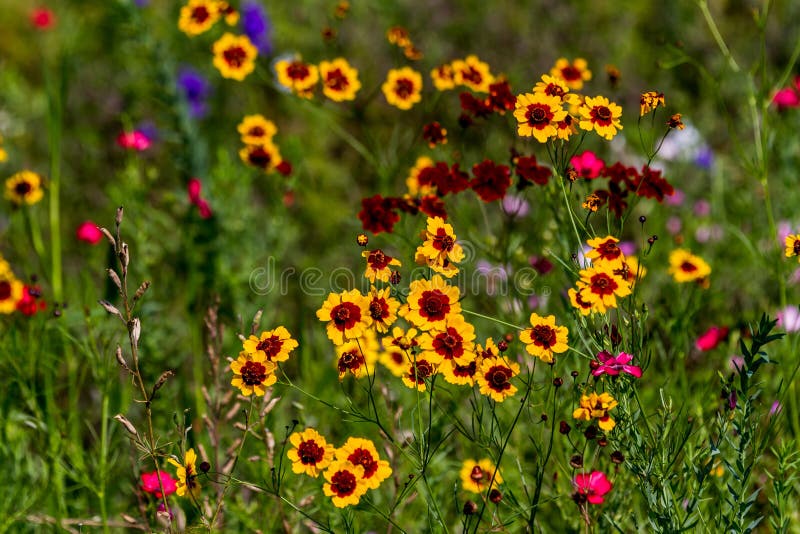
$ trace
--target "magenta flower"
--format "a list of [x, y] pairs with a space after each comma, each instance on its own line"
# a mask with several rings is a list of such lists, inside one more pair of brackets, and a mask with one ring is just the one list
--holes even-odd
[[103, 238], [103, 234], [97, 226], [96, 224], [91, 221], [85, 221], [76, 229], [76, 236], [78, 240], [94, 245], [98, 244]]
[[701, 351], [709, 351], [717, 347], [721, 341], [723, 341], [730, 330], [726, 327], [722, 327], [712, 326], [695, 341], [695, 348]]
[[778, 110], [782, 110], [788, 108], [800, 107], [800, 96], [794, 88], [787, 87], [779, 90], [773, 97], [772, 103], [777, 106]]
[[605, 474], [599, 471], [594, 471], [589, 475], [581, 473], [576, 475], [573, 482], [578, 494], [585, 495], [587, 501], [591, 504], [602, 504], [604, 501], [604, 495], [608, 493], [613, 487], [612, 483], [608, 480]]
[[201, 182], [196, 178], [191, 178], [188, 183], [187, 190], [189, 202], [197, 207], [201, 218], [206, 219], [210, 218], [212, 216], [212, 212], [206, 199], [202, 198], [201, 193]]
[[162, 498], [161, 488], [159, 485], [159, 473], [161, 478], [161, 485], [163, 485], [164, 494], [169, 495], [175, 492], [177, 488], [176, 481], [167, 471], [153, 471], [153, 472], [141, 474], [142, 484], [142, 490], [153, 495], [158, 499]]
[[143, 151], [147, 149], [151, 146], [151, 140], [146, 134], [139, 130], [135, 130], [131, 132], [121, 132], [117, 138], [117, 144], [121, 147], [128, 150]]
[[570, 163], [580, 177], [590, 179], [597, 178], [602, 170], [605, 166], [604, 162], [592, 152], [587, 150], [581, 154], [571, 158]]
[[599, 362], [592, 372], [593, 376], [600, 376], [604, 374], [611, 376], [616, 376], [623, 372], [627, 373], [637, 378], [642, 377], [642, 371], [640, 367], [636, 366], [628, 365], [634, 356], [621, 351], [616, 357], [606, 351], [602, 351], [597, 354], [597, 358]]

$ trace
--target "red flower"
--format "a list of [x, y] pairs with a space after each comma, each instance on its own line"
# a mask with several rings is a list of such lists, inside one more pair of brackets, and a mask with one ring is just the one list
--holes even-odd
[[466, 172], [459, 170], [459, 163], [454, 163], [446, 176], [442, 176], [440, 182], [436, 183], [437, 191], [442, 195], [450, 193], [457, 193], [466, 190], [469, 186], [469, 176]]
[[30, 13], [30, 21], [33, 26], [41, 30], [47, 30], [55, 26], [56, 20], [54, 13], [49, 8], [35, 8]]
[[138, 130], [135, 130], [131, 132], [121, 132], [117, 138], [117, 144], [121, 147], [130, 150], [143, 151], [149, 148], [151, 144], [151, 140], [142, 132]]
[[638, 175], [638, 173], [636, 169], [632, 167], [627, 167], [619, 162], [617, 162], [610, 167], [606, 167], [601, 170], [601, 176], [609, 178], [613, 183], [624, 183], [630, 186]]
[[378, 194], [371, 197], [362, 199], [362, 210], [357, 214], [360, 220], [364, 229], [375, 234], [383, 232], [392, 233], [394, 224], [399, 221], [400, 217], [394, 210], [394, 202], [389, 198], [385, 198]]
[[78, 240], [94, 245], [98, 244], [103, 238], [103, 234], [97, 226], [96, 224], [91, 221], [85, 221], [76, 229], [76, 236]]
[[662, 202], [665, 196], [672, 196], [674, 193], [674, 189], [661, 175], [661, 171], [653, 169], [647, 166], [643, 166], [641, 173], [634, 179], [634, 182], [630, 188], [640, 197], [655, 198], [658, 202]]
[[490, 116], [492, 113], [492, 108], [486, 101], [478, 99], [468, 92], [463, 92], [459, 95], [461, 108], [464, 112], [476, 118], [484, 118]]
[[145, 492], [154, 495], [156, 499], [162, 499], [161, 488], [159, 484], [159, 473], [161, 478], [161, 486], [163, 486], [164, 494], [169, 495], [175, 492], [177, 488], [175, 479], [173, 479], [169, 472], [163, 471], [153, 472], [141, 474], [142, 484], [141, 488]]
[[608, 190], [597, 190], [592, 193], [600, 199], [600, 206], [608, 204], [608, 210], [615, 214], [617, 218], [621, 217], [627, 207], [626, 198], [629, 191], [621, 189], [617, 183], [612, 181], [609, 184]]
[[570, 163], [580, 177], [588, 179], [593, 179], [598, 177], [605, 166], [604, 162], [592, 152], [587, 150], [581, 154], [570, 159]]
[[447, 179], [450, 171], [448, 165], [443, 162], [436, 162], [435, 165], [424, 168], [420, 171], [417, 179], [419, 187], [430, 186], [437, 187], [439, 183], [444, 183]]
[[507, 166], [495, 164], [493, 161], [487, 159], [480, 163], [473, 166], [472, 170], [475, 177], [471, 180], [470, 185], [473, 190], [477, 193], [484, 202], [490, 202], [496, 200], [502, 199], [505, 195], [508, 188], [511, 184], [510, 171]]
[[612, 483], [607, 479], [604, 473], [598, 471], [594, 471], [589, 475], [581, 473], [576, 475], [573, 483], [577, 490], [577, 494], [586, 496], [586, 500], [591, 504], [600, 504], [604, 502], [603, 496], [609, 492], [613, 487]]
[[447, 144], [447, 131], [439, 122], [435, 121], [424, 125], [422, 135], [423, 139], [427, 141], [430, 148], [434, 148], [438, 144]]
[[712, 326], [695, 341], [695, 347], [701, 351], [710, 351], [717, 347], [726, 337], [729, 331], [728, 327], [722, 327]]
[[493, 111], [503, 114], [507, 110], [511, 110], [515, 109], [516, 101], [516, 96], [512, 93], [508, 81], [503, 81], [494, 83], [489, 86], [489, 93], [488, 104]]
[[46, 302], [37, 300], [41, 298], [41, 290], [39, 286], [31, 286], [25, 285], [23, 288], [22, 296], [16, 304], [16, 309], [27, 316], [33, 316], [39, 311], [43, 311], [46, 307]]
[[422, 198], [421, 197], [419, 209], [424, 213], [431, 217], [440, 217], [444, 220], [447, 220], [447, 214], [444, 203], [440, 198], [434, 195], [430, 195]]
[[293, 168], [290, 162], [284, 159], [276, 166], [276, 170], [283, 176], [289, 176], [293, 173]]
[[540, 185], [546, 185], [552, 173], [550, 168], [538, 165], [535, 156], [520, 156], [514, 158], [515, 170], [516, 174], [524, 181], [520, 183], [521, 187], [526, 182], [531, 182]]

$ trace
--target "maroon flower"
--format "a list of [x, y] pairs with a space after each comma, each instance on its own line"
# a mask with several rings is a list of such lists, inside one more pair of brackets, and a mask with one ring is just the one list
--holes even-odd
[[508, 188], [511, 184], [510, 171], [508, 167], [504, 165], [499, 165], [488, 159], [478, 164], [474, 165], [472, 169], [474, 176], [470, 183], [471, 188], [477, 193], [484, 202], [490, 202], [501, 199], [504, 197]]
[[399, 221], [400, 217], [393, 209], [393, 203], [391, 199], [387, 199], [378, 194], [368, 198], [362, 199], [362, 209], [358, 214], [364, 229], [375, 234], [383, 232], [392, 233], [394, 224]]
[[514, 157], [515, 172], [522, 180], [519, 185], [523, 187], [533, 183], [540, 185], [546, 185], [552, 173], [550, 168], [538, 165], [535, 156], [520, 156], [515, 158]]
[[447, 144], [447, 131], [439, 122], [435, 121], [423, 126], [423, 131], [422, 133], [423, 139], [427, 141], [430, 148], [434, 148], [438, 144]]
[[665, 196], [672, 196], [674, 193], [674, 189], [661, 175], [661, 171], [644, 166], [641, 171], [635, 179], [631, 188], [639, 197], [653, 198], [662, 203]]
[[431, 217], [440, 217], [444, 220], [447, 220], [447, 212], [443, 201], [438, 197], [434, 195], [429, 195], [420, 199], [420, 204], [419, 209], [424, 213]]
[[508, 81], [504, 80], [490, 85], [488, 103], [493, 111], [503, 114], [505, 111], [514, 109], [516, 104], [516, 96], [512, 93]]
[[459, 96], [460, 100], [461, 108], [466, 114], [475, 118], [486, 118], [492, 114], [492, 108], [486, 101], [478, 99], [470, 93], [466, 92], [462, 92]]

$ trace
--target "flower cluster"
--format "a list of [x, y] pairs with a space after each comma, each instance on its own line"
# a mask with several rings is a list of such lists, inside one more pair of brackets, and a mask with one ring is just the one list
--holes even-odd
[[387, 30], [386, 35], [388, 42], [402, 49], [405, 57], [410, 60], [415, 61], [422, 59], [423, 55], [421, 51], [414, 45], [406, 28], [401, 26], [392, 26]]
[[264, 396], [266, 388], [274, 384], [277, 380], [275, 373], [279, 363], [288, 360], [291, 353], [298, 345], [286, 328], [281, 325], [272, 330], [262, 332], [259, 336], [252, 335], [243, 341], [243, 349], [236, 360], [231, 362], [230, 367], [234, 374], [231, 384], [235, 387], [239, 388], [244, 396]]
[[0, 255], [0, 314], [10, 314], [16, 311], [28, 316], [32, 316], [46, 308], [45, 302], [41, 300], [41, 290], [38, 286], [25, 284], [16, 277], [9, 263]]
[[308, 99], [313, 98], [315, 88], [320, 81], [323, 94], [328, 98], [337, 102], [354, 100], [361, 86], [358, 76], [358, 72], [345, 58], [337, 58], [330, 61], [323, 61], [317, 66], [303, 61], [299, 58], [278, 60], [275, 65], [278, 84], [299, 96]]
[[304, 474], [316, 478], [321, 473], [324, 479], [323, 490], [325, 495], [331, 497], [334, 505], [339, 508], [358, 504], [362, 496], [370, 489], [377, 489], [393, 472], [387, 460], [381, 460], [373, 442], [364, 438], [351, 437], [338, 449], [327, 442], [325, 438], [312, 428], [308, 428], [301, 432], [295, 432], [289, 436], [289, 441], [292, 446], [287, 452], [287, 456], [292, 462], [292, 471], [297, 474]]
[[620, 241], [612, 236], [590, 239], [587, 243], [592, 249], [584, 256], [592, 261], [592, 265], [580, 271], [578, 281], [575, 288], [569, 290], [568, 295], [573, 306], [583, 315], [588, 315], [592, 313], [606, 313], [608, 309], [617, 307], [617, 298], [622, 298], [631, 294], [632, 282], [641, 276], [638, 272], [638, 263], [629, 263], [622, 251], [616, 244]]
[[278, 130], [274, 123], [260, 114], [245, 116], [237, 127], [241, 140], [245, 145], [239, 152], [240, 157], [247, 165], [261, 169], [268, 173], [276, 170], [284, 176], [291, 174], [292, 168], [290, 163], [282, 158], [279, 149], [274, 143], [273, 139]]

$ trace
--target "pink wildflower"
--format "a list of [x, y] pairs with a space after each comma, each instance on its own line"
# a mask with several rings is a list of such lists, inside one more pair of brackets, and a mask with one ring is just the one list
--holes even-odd
[[76, 236], [78, 240], [94, 245], [98, 244], [103, 238], [103, 234], [97, 226], [96, 224], [91, 221], [86, 221], [79, 225], [76, 231]]
[[595, 376], [600, 376], [604, 374], [612, 376], [616, 376], [623, 372], [627, 373], [637, 378], [642, 377], [642, 371], [640, 367], [636, 366], [628, 365], [633, 358], [633, 356], [624, 352], [620, 352], [616, 357], [606, 351], [602, 351], [597, 354], [597, 358], [600, 364], [591, 372]]
[[161, 488], [159, 485], [159, 473], [161, 478], [161, 482], [165, 495], [169, 495], [175, 492], [177, 488], [175, 479], [173, 479], [169, 472], [163, 471], [153, 472], [141, 474], [142, 484], [142, 490], [153, 495], [158, 499], [162, 498]]
[[602, 170], [605, 166], [604, 162], [592, 152], [587, 150], [581, 154], [571, 158], [570, 163], [580, 177], [590, 179], [597, 178]]
[[128, 150], [143, 151], [147, 149], [151, 146], [151, 141], [149, 137], [140, 130], [135, 130], [131, 132], [121, 132], [117, 138], [117, 143], [119, 146]]
[[701, 351], [709, 351], [717, 347], [721, 341], [723, 341], [727, 335], [729, 330], [727, 327], [722, 327], [712, 326], [695, 341], [695, 347]]
[[608, 493], [613, 487], [612, 483], [608, 480], [605, 474], [599, 471], [594, 471], [589, 475], [581, 473], [576, 475], [573, 483], [575, 486], [578, 494], [586, 496], [586, 500], [591, 504], [602, 504], [604, 501], [604, 495]]

